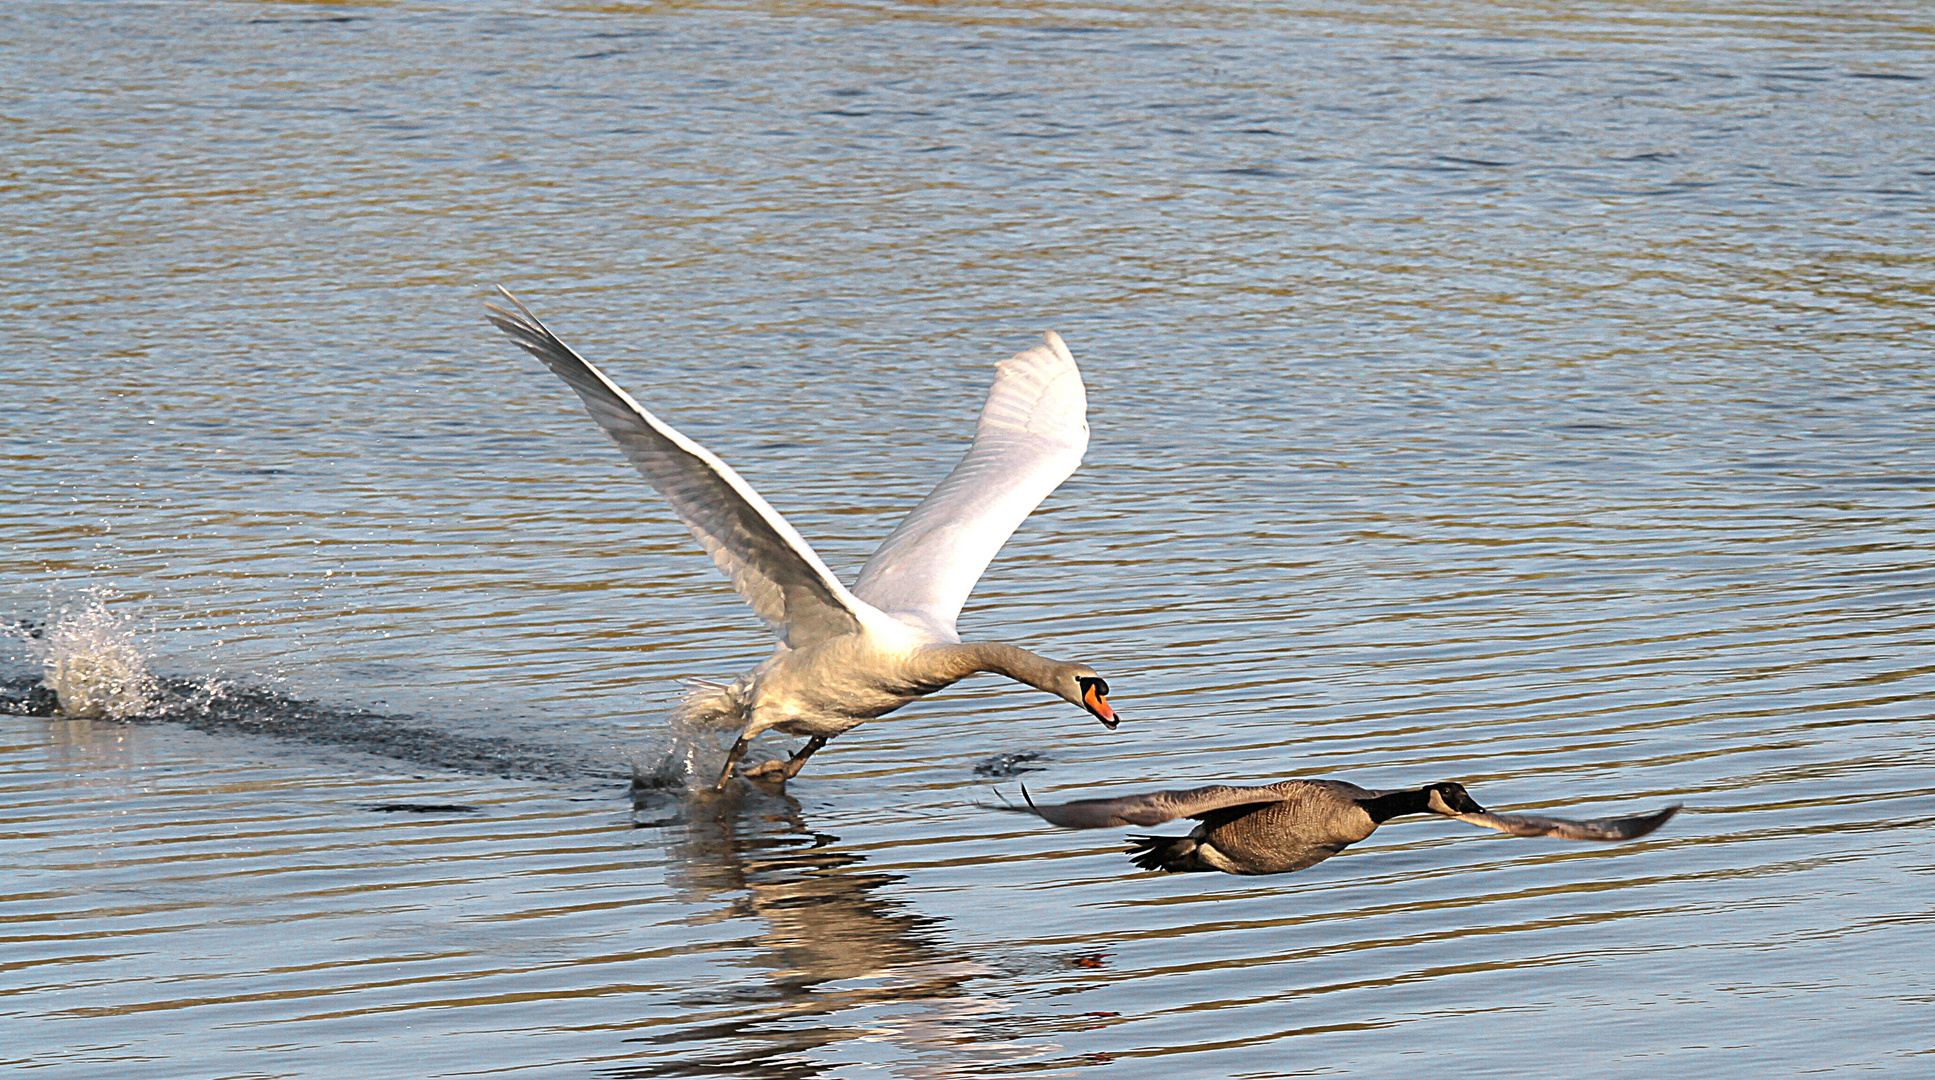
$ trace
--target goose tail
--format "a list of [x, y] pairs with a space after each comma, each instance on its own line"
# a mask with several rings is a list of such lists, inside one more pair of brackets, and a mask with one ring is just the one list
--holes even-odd
[[1185, 872], [1211, 869], [1202, 865], [1197, 857], [1198, 841], [1192, 836], [1170, 837], [1132, 835], [1127, 838], [1128, 844], [1127, 852], [1135, 866], [1145, 870], [1171, 872]]

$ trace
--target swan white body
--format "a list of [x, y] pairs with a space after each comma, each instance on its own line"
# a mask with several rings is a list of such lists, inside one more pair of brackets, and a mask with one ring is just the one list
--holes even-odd
[[589, 412], [678, 515], [778, 639], [774, 655], [727, 686], [702, 686], [679, 709], [688, 723], [741, 730], [719, 782], [725, 784], [750, 738], [770, 728], [810, 739], [787, 763], [772, 762], [747, 775], [791, 775], [828, 739], [981, 670], [999, 673], [1075, 703], [1113, 729], [1116, 723], [1105, 682], [1088, 666], [1054, 661], [1006, 644], [961, 644], [955, 625], [960, 608], [987, 565], [1024, 518], [1077, 467], [1087, 447], [1086, 394], [1073, 358], [1057, 334], [1000, 364], [968, 455], [889, 535], [848, 590], [782, 516], [718, 457], [655, 417], [549, 331], [510, 292], [499, 290], [517, 311], [490, 306], [490, 320], [576, 390]]

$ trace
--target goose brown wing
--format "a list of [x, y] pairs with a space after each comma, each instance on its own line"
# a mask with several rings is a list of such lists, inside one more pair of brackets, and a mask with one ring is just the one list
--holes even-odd
[[1680, 806], [1676, 804], [1651, 814], [1590, 819], [1569, 819], [1527, 814], [1484, 812], [1445, 815], [1476, 826], [1493, 829], [1519, 837], [1551, 836], [1565, 839], [1599, 841], [1616, 841], [1634, 839], [1652, 833], [1678, 812]]
[[1085, 829], [1127, 826], [1150, 827], [1180, 818], [1198, 818], [1227, 808], [1281, 802], [1293, 796], [1299, 787], [1309, 785], [1310, 781], [1294, 780], [1272, 785], [1253, 787], [1214, 785], [1191, 789], [1159, 791], [1115, 798], [1078, 800], [1057, 804], [1041, 804], [1028, 799], [1026, 806], [1008, 806], [1002, 808], [1036, 815], [1051, 823], [1064, 828]]

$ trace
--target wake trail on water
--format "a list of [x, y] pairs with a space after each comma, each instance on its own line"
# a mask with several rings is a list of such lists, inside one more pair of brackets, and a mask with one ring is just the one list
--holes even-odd
[[94, 592], [81, 606], [63, 609], [45, 623], [15, 623], [10, 632], [38, 662], [42, 674], [0, 679], [0, 714], [106, 720], [138, 724], [173, 724], [213, 734], [268, 736], [372, 754], [415, 764], [478, 774], [569, 783], [613, 779], [630, 781], [634, 790], [669, 792], [685, 788], [718, 752], [693, 733], [672, 729], [666, 742], [633, 755], [534, 743], [506, 737], [469, 734], [410, 715], [324, 704], [265, 687], [224, 679], [195, 679], [154, 674], [136, 639], [131, 618], [109, 608], [110, 596]]
[[[501, 737], [470, 735], [428, 725], [414, 716], [332, 706], [272, 690], [228, 681], [155, 676], [143, 709], [121, 711], [101, 718], [139, 724], [173, 724], [213, 734], [241, 734], [291, 739], [383, 756], [415, 764], [510, 778], [569, 782], [595, 778], [630, 778], [635, 770], [586, 753]], [[33, 676], [0, 679], [0, 713], [75, 718], [62, 708], [59, 692]]]

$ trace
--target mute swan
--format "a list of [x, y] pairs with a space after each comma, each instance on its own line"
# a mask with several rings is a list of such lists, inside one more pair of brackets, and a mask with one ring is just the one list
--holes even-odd
[[1086, 393], [1071, 355], [1056, 333], [1000, 365], [969, 452], [949, 474], [885, 539], [848, 591], [786, 520], [724, 462], [653, 415], [551, 333], [519, 300], [499, 287], [516, 312], [488, 304], [488, 319], [575, 389], [591, 415], [671, 506], [734, 586], [778, 638], [775, 654], [728, 685], [702, 685], [677, 710], [681, 719], [700, 726], [741, 729], [715, 787], [724, 788], [752, 737], [770, 728], [809, 739], [787, 762], [771, 761], [743, 775], [789, 780], [828, 739], [978, 672], [998, 673], [1072, 702], [1113, 730], [1118, 724], [1106, 681], [1086, 664], [1059, 662], [1001, 642], [962, 644], [956, 632], [957, 613], [987, 565], [1024, 518], [1076, 468], [1087, 446]]
[[999, 808], [1037, 815], [1054, 825], [1075, 829], [1156, 825], [1185, 816], [1202, 822], [1184, 837], [1131, 836], [1128, 851], [1138, 868], [1171, 872], [1218, 871], [1242, 875], [1276, 874], [1307, 868], [1370, 836], [1385, 821], [1396, 816], [1431, 812], [1520, 837], [1549, 836], [1578, 840], [1613, 841], [1642, 837], [1661, 826], [1681, 808], [1676, 804], [1649, 815], [1581, 820], [1489, 812], [1477, 804], [1459, 783], [1441, 782], [1414, 789], [1379, 791], [1328, 779], [1294, 779], [1262, 787], [1211, 786], [1106, 799], [1090, 799], [1054, 804]]

